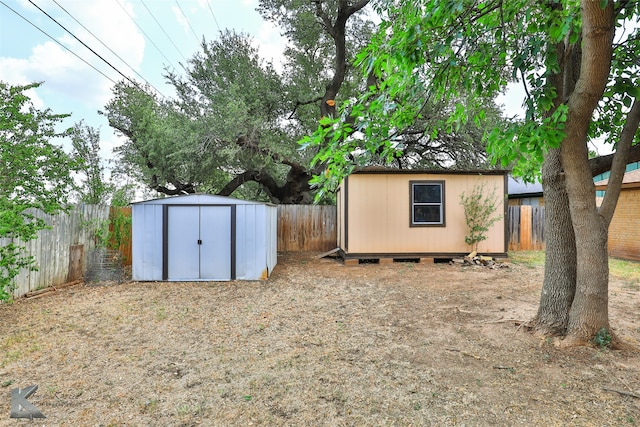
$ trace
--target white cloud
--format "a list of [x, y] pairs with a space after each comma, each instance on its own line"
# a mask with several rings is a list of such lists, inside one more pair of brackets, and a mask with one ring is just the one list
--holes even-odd
[[187, 19], [182, 12], [177, 6], [173, 6], [172, 11], [178, 23], [183, 29], [185, 33], [190, 31], [189, 27], [189, 23]]
[[[48, 33], [56, 37], [58, 42], [74, 52], [77, 56], [54, 41], [49, 40], [33, 46], [28, 57], [20, 59], [14, 58], [0, 58], [2, 66], [0, 76], [10, 82], [23, 83], [35, 81], [44, 81], [43, 89], [50, 94], [61, 93], [83, 104], [97, 109], [96, 105], [102, 106], [111, 96], [112, 82], [93, 69], [88, 63], [115, 81], [122, 79], [120, 75], [90, 51], [71, 35], [52, 22], [43, 23]], [[95, 0], [90, 3], [72, 1], [60, 2], [66, 11], [91, 31], [92, 35], [60, 9], [50, 14], [77, 37], [125, 75], [133, 75], [133, 71], [104, 46], [105, 45], [115, 52], [128, 64], [135, 69], [139, 69], [143, 58], [144, 50], [144, 40], [129, 17], [110, 0]], [[77, 57], [83, 58], [86, 63]]]
[[287, 39], [281, 36], [278, 28], [271, 22], [266, 21], [262, 23], [255, 40], [259, 48], [260, 56], [264, 59], [273, 63], [275, 68], [279, 71], [282, 71], [284, 56], [284, 50], [287, 43]]
[[[25, 85], [36, 82], [37, 80], [28, 78], [24, 70], [29, 67], [29, 61], [24, 59], [10, 58], [0, 58], [0, 80], [6, 82], [12, 86]], [[34, 88], [24, 92], [31, 100], [35, 108], [40, 109], [45, 108], [45, 104]]]

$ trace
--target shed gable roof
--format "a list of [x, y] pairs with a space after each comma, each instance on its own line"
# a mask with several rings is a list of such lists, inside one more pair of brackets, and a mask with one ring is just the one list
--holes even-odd
[[492, 170], [470, 169], [466, 170], [440, 169], [400, 169], [381, 166], [369, 166], [361, 168], [357, 168], [350, 174], [423, 174], [446, 175], [506, 175], [509, 171], [496, 169]]
[[508, 194], [510, 198], [541, 196], [543, 195], [543, 189], [541, 183], [526, 183], [516, 178], [509, 177], [508, 182]]
[[186, 195], [181, 195], [163, 198], [154, 199], [132, 203], [133, 204], [173, 205], [181, 204], [190, 205], [269, 205], [266, 203], [244, 200], [231, 197], [206, 194], [190, 194]]

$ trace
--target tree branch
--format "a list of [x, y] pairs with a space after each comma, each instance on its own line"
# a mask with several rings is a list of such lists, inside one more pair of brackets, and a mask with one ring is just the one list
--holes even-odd
[[240, 135], [235, 143], [241, 147], [246, 148], [263, 155], [268, 157], [277, 162], [291, 167], [292, 168], [302, 170], [306, 170], [306, 168], [301, 164], [285, 158], [278, 154], [271, 151], [258, 146], [255, 142], [250, 140], [249, 138], [244, 135]]
[[628, 114], [612, 161], [611, 174], [608, 181], [607, 190], [599, 210], [599, 212], [609, 224], [613, 216], [620, 192], [630, 149], [640, 124], [640, 103], [637, 98], [633, 104], [631, 109]]
[[252, 170], [246, 171], [238, 175], [216, 194], [220, 196], [229, 196], [238, 188], [243, 184], [251, 181], [259, 183], [265, 190], [273, 202], [279, 202], [281, 189], [273, 177], [268, 172], [263, 169], [262, 171]]
[[348, 6], [346, 10], [347, 16], [350, 16], [357, 12], [363, 8], [368, 4], [370, 0], [361, 0], [361, 1], [351, 6]]
[[319, 101], [323, 99], [323, 96], [319, 96], [307, 101], [301, 101], [297, 100], [293, 110], [292, 111], [288, 118], [288, 120], [292, 119], [298, 107], [304, 105], [308, 105]]
[[334, 38], [334, 27], [329, 17], [324, 11], [322, 7], [321, 0], [313, 0], [316, 6], [316, 16], [320, 19], [322, 24], [327, 32]]
[[191, 194], [195, 193], [195, 188], [192, 183], [184, 184], [177, 182], [170, 182], [174, 185], [175, 189], [171, 189], [165, 186], [158, 184], [157, 175], [153, 174], [151, 179], [150, 188], [158, 192], [168, 195], [172, 195]]
[[319, 0], [316, 0], [316, 15], [321, 19], [334, 41], [335, 49], [335, 66], [333, 78], [326, 86], [325, 94], [322, 98], [321, 109], [321, 116], [334, 117], [336, 111], [335, 98], [345, 78], [348, 66], [346, 58], [346, 25], [349, 17], [367, 5], [371, 0], [362, 0], [350, 7], [346, 0], [339, 0], [337, 14], [333, 25], [326, 15]]
[[109, 120], [109, 126], [119, 131], [125, 136], [133, 140], [133, 132], [130, 130], [123, 127], [122, 127], [115, 122], [111, 120]]

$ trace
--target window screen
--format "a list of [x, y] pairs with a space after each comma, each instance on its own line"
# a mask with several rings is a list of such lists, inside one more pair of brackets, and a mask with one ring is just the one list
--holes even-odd
[[417, 226], [422, 225], [444, 225], [444, 182], [422, 181], [415, 181], [411, 183], [411, 225]]

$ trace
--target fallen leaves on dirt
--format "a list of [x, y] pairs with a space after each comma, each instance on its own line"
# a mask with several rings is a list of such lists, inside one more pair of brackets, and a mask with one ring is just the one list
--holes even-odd
[[[369, 425], [558, 425], [629, 426], [640, 424], [640, 400], [607, 389], [640, 393], [640, 359], [632, 350], [614, 351], [591, 348], [558, 349], [554, 342], [528, 333], [516, 326], [535, 314], [542, 280], [542, 269], [516, 265], [498, 270], [443, 264], [400, 263], [346, 267], [338, 260], [316, 260], [311, 253], [280, 254], [279, 263], [269, 281], [202, 283], [129, 283], [100, 287], [75, 287], [35, 300], [22, 300], [0, 308], [0, 399], [0, 425], [15, 425], [16, 421], [8, 419], [11, 388], [39, 384], [39, 391], [29, 399], [48, 417], [37, 424], [49, 426], [143, 426], [312, 425], [316, 426]], [[640, 339], [640, 293], [612, 280], [610, 307], [616, 335], [635, 347]]]

